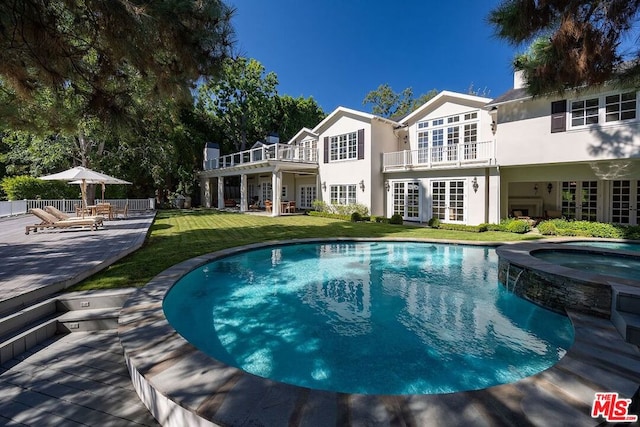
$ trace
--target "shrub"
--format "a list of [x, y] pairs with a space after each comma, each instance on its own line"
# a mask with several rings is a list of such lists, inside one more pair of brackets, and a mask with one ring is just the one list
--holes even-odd
[[371, 218], [371, 220], [372, 222], [389, 224], [388, 223], [390, 222], [390, 219], [386, 217], [380, 216], [375, 216]]
[[403, 224], [403, 219], [401, 215], [399, 214], [394, 214], [390, 219], [389, 223], [392, 224], [400, 225]]
[[351, 217], [351, 222], [361, 222], [362, 220], [362, 216], [359, 212], [355, 211], [356, 212], [352, 212]]
[[315, 200], [312, 202], [312, 206], [315, 211], [322, 212], [327, 212], [328, 210], [328, 206], [324, 201], [320, 200]]
[[537, 227], [538, 231], [543, 235], [557, 235], [557, 229], [553, 222], [551, 221], [544, 221], [540, 223], [539, 223]]
[[67, 198], [69, 199], [80, 198], [80, 185], [71, 185], [62, 181], [46, 181], [30, 176], [15, 176], [13, 177], [6, 177], [1, 180], [0, 185], [7, 196], [8, 200], [37, 199], [63, 199]]
[[438, 228], [448, 230], [471, 232], [479, 233], [487, 231], [486, 227], [482, 225], [475, 226], [469, 225], [460, 224], [444, 223], [440, 223]]
[[523, 234], [531, 230], [531, 226], [528, 221], [522, 219], [508, 218], [502, 220], [500, 224], [502, 231], [514, 233]]
[[434, 228], [439, 228], [440, 226], [440, 222], [439, 218], [435, 217], [432, 217], [428, 222], [428, 226]]

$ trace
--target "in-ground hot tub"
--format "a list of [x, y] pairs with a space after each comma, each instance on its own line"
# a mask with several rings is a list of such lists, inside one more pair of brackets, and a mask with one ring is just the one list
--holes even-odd
[[593, 246], [537, 242], [505, 245], [496, 249], [499, 259], [499, 280], [508, 290], [524, 298], [560, 312], [570, 309], [608, 319], [611, 315], [612, 297], [612, 283], [640, 288], [640, 273], [633, 275], [633, 266], [640, 266], [640, 253], [634, 251], [611, 249]]

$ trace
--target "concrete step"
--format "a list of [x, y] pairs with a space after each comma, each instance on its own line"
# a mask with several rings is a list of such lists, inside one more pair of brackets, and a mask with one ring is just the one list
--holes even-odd
[[0, 365], [30, 349], [40, 343], [50, 338], [56, 334], [58, 329], [55, 315], [51, 315], [43, 318], [13, 333], [4, 335], [0, 339]]
[[611, 316], [611, 320], [623, 338], [628, 342], [635, 345], [640, 345], [640, 314], [638, 314], [613, 310]]
[[620, 291], [616, 293], [616, 309], [621, 312], [625, 312], [635, 314], [640, 314], [640, 289], [638, 289], [637, 293], [632, 293], [624, 291]]
[[118, 319], [121, 307], [111, 307], [107, 308], [100, 308], [77, 310], [67, 312], [57, 316], [58, 328], [58, 332], [63, 333], [92, 331], [113, 329], [117, 329], [118, 325]]
[[4, 336], [20, 330], [42, 318], [49, 317], [56, 313], [57, 311], [55, 298], [50, 298], [43, 301], [37, 302], [32, 305], [18, 309], [0, 316], [0, 340]]
[[126, 288], [124, 289], [119, 289], [92, 291], [85, 291], [73, 292], [59, 295], [56, 299], [58, 311], [90, 310], [94, 309], [118, 307], [122, 307], [126, 301], [136, 290], [135, 288]]
[[4, 363], [27, 350], [57, 334], [64, 334], [73, 332], [117, 329], [120, 309], [136, 288], [99, 291], [83, 291], [57, 295], [48, 298], [37, 302], [32, 302], [26, 306], [16, 306], [11, 310], [0, 315], [0, 363]]

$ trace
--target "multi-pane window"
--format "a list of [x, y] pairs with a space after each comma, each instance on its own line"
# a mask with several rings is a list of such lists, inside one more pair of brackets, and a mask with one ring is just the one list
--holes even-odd
[[347, 205], [356, 203], [356, 184], [351, 184], [349, 185], [332, 185], [330, 188], [330, 203], [336, 205]]
[[596, 98], [577, 100], [570, 102], [570, 107], [571, 127], [577, 127], [590, 125], [594, 125], [600, 123], [612, 123], [627, 120], [635, 120], [637, 117], [637, 92], [626, 92], [624, 93], [612, 94]]
[[633, 119], [636, 118], [636, 92], [629, 92], [620, 94], [605, 96], [605, 121], [608, 122]]
[[477, 159], [477, 135], [478, 137], [477, 123], [473, 123], [469, 124], [464, 124], [464, 159], [468, 160]]
[[441, 127], [440, 129], [434, 129], [432, 133], [432, 162], [441, 162], [443, 159], [444, 132], [444, 131]]
[[417, 124], [418, 158], [418, 163], [425, 163], [429, 162], [436, 163], [457, 161], [463, 152], [466, 160], [475, 159], [477, 155], [478, 111], [466, 113], [422, 121]]
[[330, 157], [331, 161], [353, 159], [357, 159], [357, 132], [351, 132], [351, 133], [330, 137]]
[[589, 99], [578, 101], [573, 101], [571, 104], [571, 120], [572, 126], [580, 126], [598, 123], [599, 101], [597, 97], [593, 99]]

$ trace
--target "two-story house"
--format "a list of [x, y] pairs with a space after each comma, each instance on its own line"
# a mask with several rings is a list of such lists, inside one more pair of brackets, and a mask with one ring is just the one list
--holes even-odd
[[629, 224], [640, 224], [638, 206], [640, 202], [638, 183], [640, 176], [640, 143], [637, 89], [626, 90], [609, 87], [578, 91], [568, 90], [563, 94], [532, 98], [527, 93], [517, 72], [514, 78], [514, 88], [490, 102], [486, 107], [496, 119], [497, 157], [500, 170], [500, 215], [503, 219], [518, 210], [531, 216], [544, 216], [546, 212], [554, 211], [566, 218]]
[[201, 175], [204, 206], [224, 207], [225, 179], [238, 182], [240, 211], [268, 203], [273, 216], [288, 212], [292, 201], [298, 209], [311, 209], [314, 199], [336, 205], [365, 204], [372, 215], [391, 216], [398, 213], [407, 221], [425, 222], [434, 217], [444, 222], [474, 225], [486, 222], [495, 223], [516, 213], [533, 217], [563, 216], [569, 218], [605, 221], [624, 224], [639, 224], [640, 136], [638, 132], [638, 91], [602, 88], [535, 98], [528, 96], [517, 72], [512, 89], [495, 99], [444, 91], [401, 120], [395, 121], [339, 106], [313, 129], [302, 129], [287, 143], [260, 144], [249, 150], [208, 159]]

